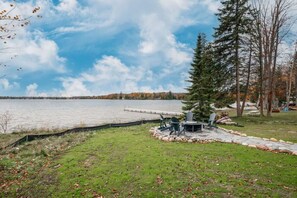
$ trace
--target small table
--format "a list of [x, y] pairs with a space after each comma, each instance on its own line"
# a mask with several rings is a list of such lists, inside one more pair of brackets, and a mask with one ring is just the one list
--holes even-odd
[[199, 122], [196, 122], [188, 121], [183, 123], [184, 129], [186, 131], [191, 132], [202, 131], [203, 129], [203, 123]]

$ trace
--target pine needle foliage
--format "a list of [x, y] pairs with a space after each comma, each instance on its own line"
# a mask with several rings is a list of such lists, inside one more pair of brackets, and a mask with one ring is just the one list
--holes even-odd
[[189, 73], [189, 81], [190, 85], [187, 89], [187, 93], [184, 101], [183, 102], [184, 105], [183, 108], [184, 111], [192, 111], [194, 116], [194, 120], [203, 120], [208, 118], [212, 111], [211, 104], [214, 103], [218, 85], [217, 79], [217, 70], [216, 65], [214, 62], [214, 51], [211, 45], [207, 43], [205, 34], [201, 33], [198, 35], [196, 48], [194, 50], [194, 54], [193, 59]]

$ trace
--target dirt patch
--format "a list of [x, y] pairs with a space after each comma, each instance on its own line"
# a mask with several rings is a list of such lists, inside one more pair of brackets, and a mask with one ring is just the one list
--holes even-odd
[[292, 134], [296, 134], [297, 132], [295, 131], [288, 131], [288, 133]]
[[89, 156], [83, 163], [85, 168], [88, 168], [92, 166], [95, 162], [97, 158], [97, 156], [93, 155]]

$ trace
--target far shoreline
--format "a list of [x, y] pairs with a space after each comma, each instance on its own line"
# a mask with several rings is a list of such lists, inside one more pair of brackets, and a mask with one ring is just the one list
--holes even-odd
[[36, 99], [59, 100], [71, 100], [82, 99], [80, 100], [88, 99], [92, 99], [96, 100], [100, 99], [117, 100], [184, 100], [184, 99], [186, 95], [185, 93], [174, 93], [170, 91], [169, 92], [147, 93], [143, 92], [129, 93], [114, 93], [106, 95], [90, 96], [68, 96], [70, 97], [62, 96], [0, 96], [0, 100], [7, 99], [20, 99], [24, 100], [29, 99], [35, 100]]

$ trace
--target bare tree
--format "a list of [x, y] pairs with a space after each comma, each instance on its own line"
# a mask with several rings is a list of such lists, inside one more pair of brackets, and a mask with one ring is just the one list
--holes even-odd
[[279, 53], [279, 45], [284, 39], [288, 34], [293, 23], [292, 18], [289, 13], [291, 8], [293, 8], [294, 2], [293, 0], [274, 0], [272, 5], [270, 1], [254, 0], [253, 5], [256, 12], [254, 16], [256, 23], [256, 28], [255, 26], [256, 34], [255, 44], [258, 54], [258, 59], [260, 70], [259, 82], [260, 86], [260, 90], [259, 91], [260, 95], [261, 115], [263, 115], [263, 108], [266, 107], [267, 109], [267, 116], [271, 116], [272, 108], [273, 100], [274, 102], [275, 74], [277, 65], [277, 61]]
[[10, 111], [7, 111], [1, 115], [0, 116], [0, 126], [3, 133], [6, 133], [8, 130], [8, 126], [11, 120], [12, 120], [12, 115], [8, 112]]
[[[29, 24], [30, 22], [30, 18], [40, 10], [40, 7], [33, 8], [31, 16], [25, 17], [15, 13], [16, 7], [17, 9], [17, 4], [15, 3], [11, 3], [6, 7], [1, 5], [0, 12], [0, 53], [11, 53], [10, 49], [7, 45], [9, 41], [15, 39], [17, 33], [16, 33], [19, 28], [23, 28]], [[0, 67], [6, 67], [8, 66], [6, 62], [2, 60], [0, 60]], [[13, 59], [17, 56], [13, 54], [9, 56], [11, 61]], [[0, 78], [6, 76], [2, 74], [1, 76], [0, 74]], [[37, 17], [42, 17], [39, 15], [37, 15]], [[18, 68], [19, 71], [22, 68]]]
[[295, 51], [293, 57], [293, 70], [295, 73], [295, 102], [297, 105], [297, 42], [296, 40], [295, 47]]

